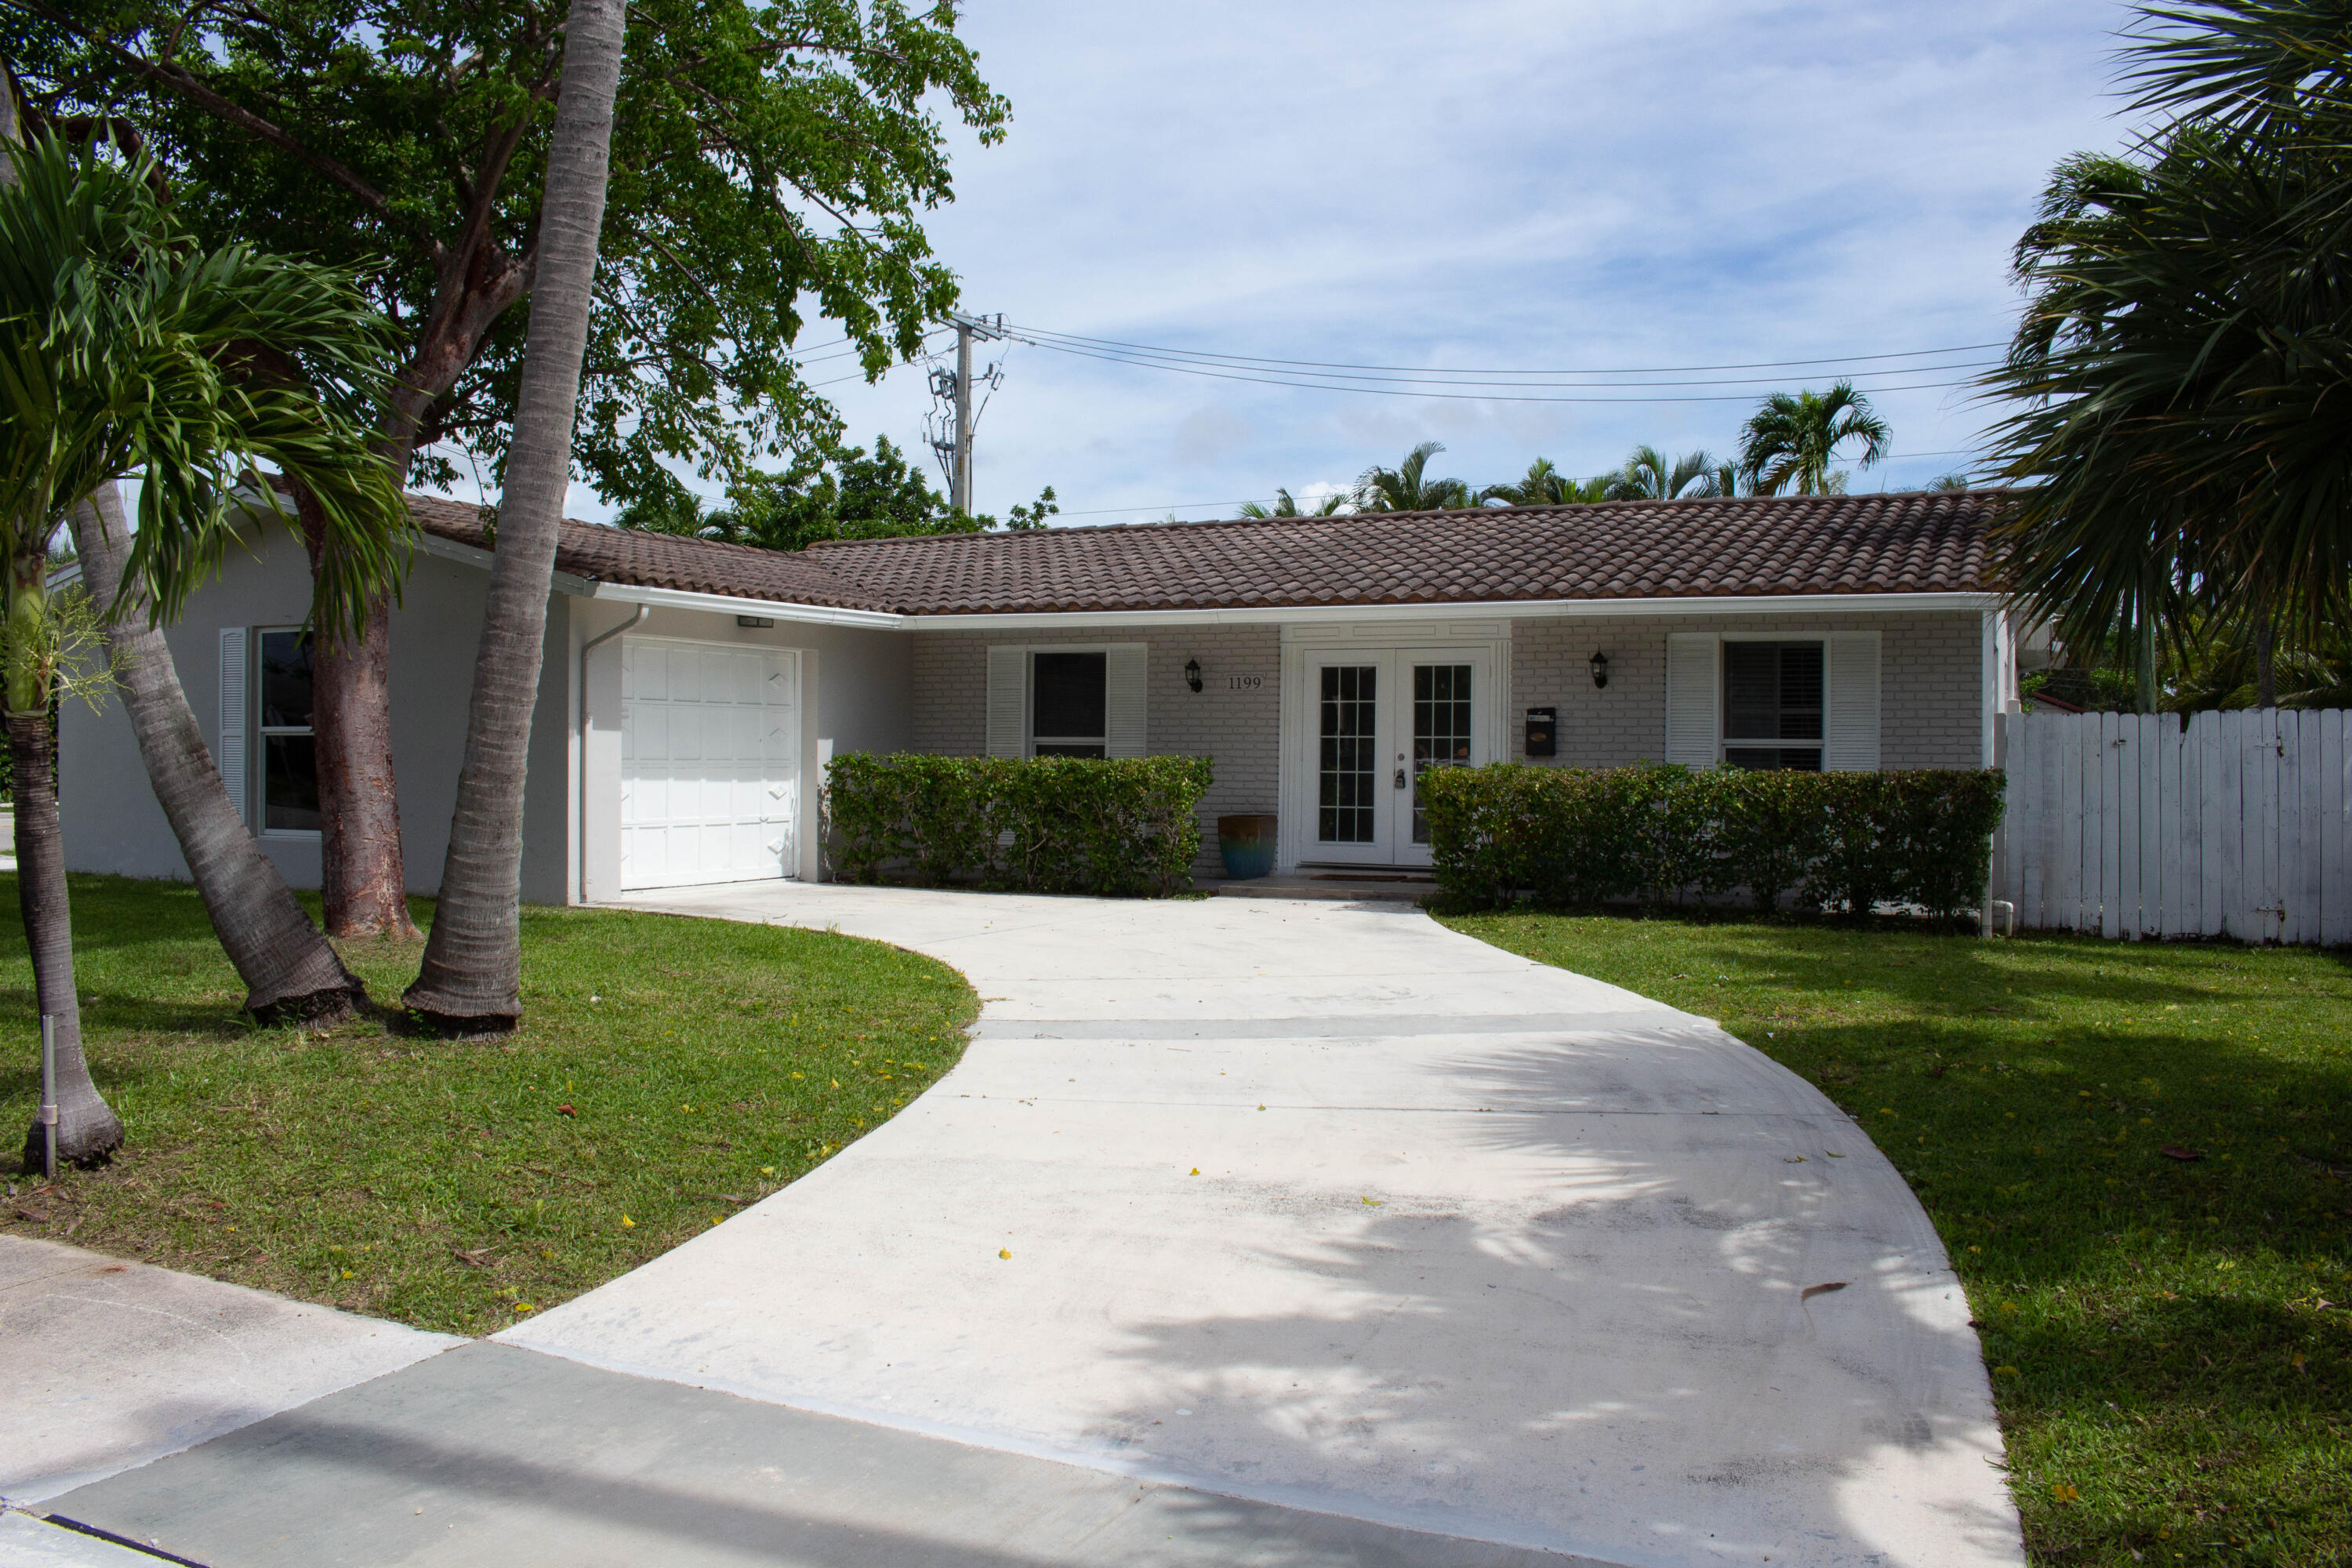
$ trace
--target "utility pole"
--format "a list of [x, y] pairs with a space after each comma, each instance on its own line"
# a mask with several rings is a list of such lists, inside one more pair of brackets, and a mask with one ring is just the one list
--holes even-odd
[[[950, 436], [931, 441], [949, 474], [951, 506], [969, 516], [972, 510], [973, 412], [971, 398], [973, 383], [971, 346], [975, 340], [992, 341], [1003, 338], [1002, 313], [991, 318], [955, 313], [949, 318], [958, 335], [956, 369], [933, 372], [932, 387], [935, 396], [953, 402], [953, 417]], [[992, 382], [997, 371], [992, 365], [986, 379]]]

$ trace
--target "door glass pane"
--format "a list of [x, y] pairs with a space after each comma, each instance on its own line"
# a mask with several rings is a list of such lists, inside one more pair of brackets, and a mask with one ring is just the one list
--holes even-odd
[[1412, 753], [1413, 773], [1412, 836], [1413, 844], [1428, 843], [1428, 827], [1422, 807], [1420, 775], [1434, 766], [1468, 766], [1471, 763], [1472, 665], [1416, 665], [1413, 669]]
[[1318, 704], [1318, 842], [1370, 844], [1375, 840], [1377, 760], [1376, 750], [1377, 665], [1322, 668]]

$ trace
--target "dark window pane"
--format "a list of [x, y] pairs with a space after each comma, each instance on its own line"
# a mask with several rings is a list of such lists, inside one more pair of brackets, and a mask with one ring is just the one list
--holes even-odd
[[[1034, 734], [1038, 737], [1100, 737], [1106, 735], [1107, 656], [1101, 652], [1039, 653], [1034, 656]], [[1054, 754], [1040, 746], [1039, 754]]]
[[1034, 754], [1040, 757], [1060, 756], [1100, 759], [1106, 757], [1106, 746], [1101, 743], [1068, 743], [1039, 742], [1034, 749]]
[[264, 738], [264, 826], [268, 829], [292, 831], [318, 831], [320, 826], [314, 742], [310, 736], [268, 736]]
[[1823, 649], [1820, 644], [1784, 645], [1780, 650], [1780, 721], [1777, 734], [1780, 739], [1822, 739], [1823, 681]]
[[1728, 766], [1762, 771], [1821, 771], [1821, 752], [1818, 747], [1726, 747], [1725, 761]]
[[[1744, 756], [1764, 756], [1767, 749], [1740, 747], [1738, 742], [1770, 740], [1820, 741], [1823, 735], [1823, 649], [1819, 643], [1730, 642], [1724, 645], [1725, 729], [1727, 762], [1735, 750]], [[1741, 762], [1737, 765], [1772, 766], [1770, 763]]]
[[310, 643], [298, 631], [277, 631], [261, 633], [261, 724], [266, 728], [310, 728], [312, 724], [312, 668]]

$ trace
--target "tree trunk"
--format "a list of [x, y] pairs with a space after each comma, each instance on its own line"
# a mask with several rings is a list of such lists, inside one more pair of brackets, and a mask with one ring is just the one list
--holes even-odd
[[[81, 1047], [68, 890], [57, 805], [56, 747], [47, 678], [29, 663], [21, 663], [6, 677], [5, 723], [13, 768], [16, 847], [21, 913], [35, 978], [37, 1010], [53, 1017], [58, 1114], [57, 1146], [59, 1158], [86, 1165], [104, 1161], [123, 1141], [123, 1128], [90, 1079]], [[45, 612], [47, 561], [44, 536], [24, 542], [28, 552], [9, 562], [10, 638], [39, 639]], [[45, 1128], [37, 1117], [28, 1129], [26, 1147], [27, 1166], [39, 1163], [47, 1148]]]
[[[322, 900], [327, 931], [339, 940], [421, 937], [408, 912], [390, 724], [389, 667], [389, 595], [380, 592], [370, 596], [363, 630], [355, 639], [347, 628], [314, 628], [312, 673], [314, 745], [321, 820]], [[299, 483], [292, 489], [315, 575], [323, 546], [324, 522], [315, 498]]]
[[2275, 617], [2265, 613], [2255, 627], [2254, 637], [2257, 669], [2257, 700], [2259, 708], [2267, 710], [2277, 707], [2277, 689], [2275, 662], [2276, 629]]
[[73, 514], [75, 537], [86, 587], [101, 612], [117, 612], [109, 627], [109, 644], [123, 656], [116, 682], [158, 802], [169, 821], [222, 946], [247, 989], [245, 1005], [261, 1023], [342, 1016], [365, 996], [363, 987], [310, 920], [275, 866], [260, 850], [230, 797], [186, 698], [163, 635], [148, 627], [143, 595], [116, 605], [130, 544], [117, 487], [108, 483]]
[[473, 687], [465, 753], [437, 908], [419, 975], [404, 998], [414, 1010], [442, 1027], [466, 1034], [503, 1032], [520, 1018], [520, 864], [529, 732], [541, 665], [547, 605], [562, 510], [569, 481], [579, 384], [606, 188], [612, 116], [621, 63], [623, 24], [622, 0], [573, 0], [566, 33], [562, 81], [545, 176], [539, 254], [517, 411]]

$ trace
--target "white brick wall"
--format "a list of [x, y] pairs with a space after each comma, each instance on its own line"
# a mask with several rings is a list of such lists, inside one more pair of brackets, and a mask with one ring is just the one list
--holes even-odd
[[[1523, 758], [1525, 708], [1551, 705], [1559, 710], [1559, 765], [1616, 766], [1661, 757], [1664, 732], [1664, 650], [1667, 633], [1696, 630], [1816, 634], [1831, 630], [1883, 630], [1882, 764], [1887, 768], [1979, 766], [1980, 757], [1979, 619], [1962, 614], [1525, 618], [1513, 622], [1507, 755]], [[1230, 813], [1278, 813], [1280, 628], [1265, 626], [1153, 629], [1148, 632], [982, 633], [918, 632], [913, 642], [913, 747], [920, 752], [975, 756], [985, 751], [985, 649], [993, 643], [1048, 646], [1145, 641], [1149, 644], [1148, 745], [1153, 754], [1201, 754], [1214, 758], [1215, 780], [1202, 806], [1202, 854], [1195, 874], [1216, 874], [1214, 816]], [[1604, 691], [1592, 688], [1588, 660], [1597, 648], [1611, 657], [1611, 683]], [[1200, 660], [1205, 689], [1196, 696], [1183, 683], [1186, 659]], [[1236, 691], [1227, 683], [1236, 677], [1257, 677], [1259, 686]]]
[[[1813, 634], [1834, 630], [1882, 630], [1881, 765], [1886, 769], [1981, 765], [1980, 621], [1973, 612], [1917, 615], [1748, 616], [1520, 619], [1513, 624], [1510, 755], [1524, 760], [1524, 710], [1547, 705], [1559, 709], [1559, 766], [1614, 766], [1661, 759], [1664, 744], [1665, 638], [1673, 631]], [[1596, 650], [1610, 657], [1610, 683], [1605, 690], [1593, 688], [1589, 660]]]
[[[1277, 812], [1280, 628], [1269, 626], [1155, 629], [1150, 632], [1027, 633], [916, 633], [913, 656], [914, 750], [933, 754], [978, 755], [985, 751], [985, 649], [993, 643], [1040, 647], [1142, 641], [1148, 644], [1147, 746], [1151, 753], [1212, 756], [1215, 778], [1200, 808], [1203, 851], [1195, 874], [1219, 874], [1213, 819], [1223, 814]], [[1203, 691], [1192, 693], [1182, 673], [1188, 658], [1202, 664]], [[1229, 681], [1256, 677], [1256, 687], [1234, 689]]]

